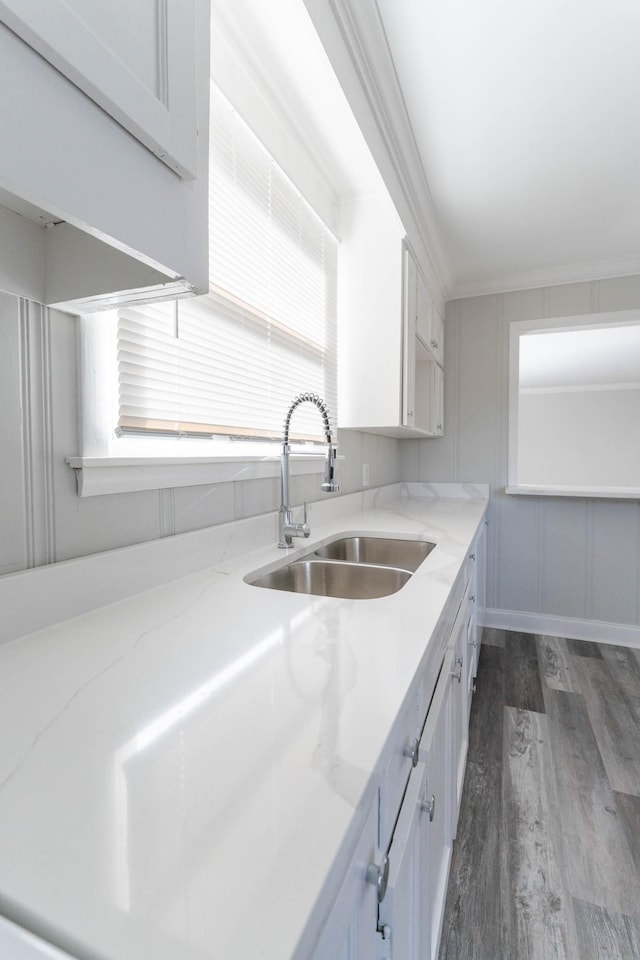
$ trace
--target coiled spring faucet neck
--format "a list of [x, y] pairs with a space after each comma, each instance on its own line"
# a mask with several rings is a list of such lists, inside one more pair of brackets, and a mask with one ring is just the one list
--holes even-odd
[[324, 480], [320, 488], [325, 492], [337, 492], [340, 486], [335, 480], [335, 463], [337, 451], [332, 439], [328, 408], [325, 402], [316, 394], [306, 392], [297, 396], [291, 404], [285, 418], [281, 459], [281, 502], [279, 514], [279, 547], [284, 548], [292, 546], [293, 537], [309, 537], [310, 527], [307, 521], [307, 510], [305, 506], [303, 523], [293, 523], [292, 509], [289, 503], [289, 456], [290, 452], [289, 435], [291, 418], [294, 411], [301, 403], [308, 402], [314, 404], [321, 413], [327, 447]]
[[285, 419], [284, 426], [283, 443], [289, 444], [289, 433], [291, 417], [295, 409], [301, 404], [305, 402], [311, 402], [318, 408], [322, 416], [325, 436], [328, 444], [332, 444], [331, 431], [328, 408], [325, 402], [316, 394], [306, 392], [297, 396], [291, 404]]

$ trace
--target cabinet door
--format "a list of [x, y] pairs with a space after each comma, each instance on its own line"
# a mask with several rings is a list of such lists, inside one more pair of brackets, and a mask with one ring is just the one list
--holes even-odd
[[429, 347], [432, 334], [432, 313], [433, 309], [431, 297], [429, 290], [419, 271], [416, 271], [417, 275], [416, 304], [416, 332], [426, 347]]
[[450, 673], [452, 680], [452, 752], [453, 786], [450, 811], [452, 835], [455, 839], [460, 802], [463, 788], [468, 742], [468, 688], [467, 683], [469, 652], [468, 637], [473, 625], [474, 606], [471, 591], [472, 584], [470, 579], [453, 628], [449, 650], [454, 654]]
[[486, 612], [486, 560], [487, 538], [487, 522], [485, 521], [478, 532], [473, 549], [475, 556], [475, 562], [473, 592], [475, 597], [475, 632], [473, 650], [474, 654], [473, 677], [477, 675], [478, 662], [481, 646], [482, 634]]
[[376, 955], [378, 902], [376, 886], [367, 881], [367, 869], [369, 865], [380, 860], [377, 848], [378, 820], [378, 804], [374, 803], [365, 824], [354, 855], [346, 872], [332, 910], [320, 936], [320, 940], [313, 954], [313, 960], [369, 960]]
[[452, 846], [452, 834], [450, 818], [451, 798], [454, 791], [452, 754], [453, 748], [453, 685], [452, 668], [454, 660], [454, 650], [448, 649], [420, 741], [419, 756], [426, 768], [426, 781], [423, 799], [423, 817], [421, 838], [421, 858], [427, 867], [424, 892], [428, 926], [425, 932], [424, 957], [428, 960], [437, 960], [441, 928], [445, 903]]
[[444, 323], [442, 318], [434, 305], [432, 309], [430, 317], [430, 337], [428, 345], [438, 363], [442, 366], [444, 363]]
[[477, 670], [477, 661], [476, 652], [477, 648], [475, 606], [475, 598], [472, 594], [470, 598], [470, 608], [466, 628], [464, 631], [464, 640], [466, 647], [465, 661], [466, 703], [466, 724], [469, 725], [470, 715], [474, 690], [474, 680]]
[[403, 253], [403, 307], [402, 311], [403, 327], [403, 366], [402, 389], [402, 425], [411, 427], [415, 426], [416, 374], [416, 295], [417, 269], [413, 256], [405, 246]]
[[433, 364], [431, 384], [431, 423], [432, 431], [434, 436], [443, 436], [444, 432], [444, 374], [442, 368], [437, 364]]
[[442, 370], [418, 338], [415, 371], [414, 394], [415, 399], [414, 410], [414, 426], [430, 436], [442, 436], [444, 432], [443, 416], [444, 396], [444, 378]]
[[453, 739], [454, 681], [452, 677], [455, 651], [450, 648], [447, 652], [419, 744], [419, 761], [410, 776], [389, 850], [389, 880], [386, 895], [379, 908], [379, 925], [390, 927], [390, 960], [437, 960], [441, 927], [446, 894], [452, 845], [451, 810], [452, 796], [455, 792], [455, 774], [452, 755]]
[[429, 905], [425, 897], [426, 891], [427, 865], [423, 858], [425, 849], [420, 835], [424, 821], [422, 806], [426, 781], [426, 766], [419, 762], [412, 771], [398, 818], [389, 852], [389, 876], [386, 894], [379, 908], [379, 926], [390, 928], [390, 960], [424, 960], [429, 928]]
[[181, 0], [180, 4], [161, 0], [111, 0], [107, 3], [96, 0], [0, 0], [0, 19], [12, 30], [180, 176], [189, 180], [197, 175], [196, 76], [194, 50], [196, 0]]

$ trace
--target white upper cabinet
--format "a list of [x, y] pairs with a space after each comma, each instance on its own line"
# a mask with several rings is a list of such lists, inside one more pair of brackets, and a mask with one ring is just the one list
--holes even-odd
[[417, 437], [438, 436], [443, 433], [443, 372], [430, 341], [441, 333], [435, 334], [430, 314], [436, 315], [435, 308], [414, 256], [404, 240], [404, 230], [390, 199], [382, 194], [359, 197], [343, 206], [339, 351], [339, 392], [340, 426], [396, 437]]
[[[0, 150], [0, 204], [26, 220], [21, 233], [39, 248], [39, 264], [34, 257], [33, 298], [54, 306], [94, 309], [119, 302], [206, 290], [208, 286], [208, 197], [209, 0], [138, 0], [133, 4], [124, 0], [47, 0], [0, 0], [0, 112], [4, 126]], [[85, 251], [81, 283], [73, 256], [88, 233], [96, 242]], [[32, 224], [49, 229], [50, 236], [34, 236]], [[14, 219], [14, 242], [25, 244]], [[6, 240], [9, 220], [5, 217], [0, 227]], [[102, 250], [110, 269], [101, 271]]]
[[434, 303], [431, 312], [431, 326], [429, 340], [427, 344], [437, 362], [442, 366], [444, 365], [444, 321]]
[[426, 348], [440, 366], [444, 364], [444, 323], [421, 272], [416, 269], [416, 281], [417, 285], [416, 298], [417, 322], [417, 334]]
[[193, 0], [170, 3], [166, 0], [109, 0], [108, 5], [101, 0], [46, 0], [0, 0], [0, 16], [5, 24], [157, 156], [182, 177], [192, 179], [197, 176], [196, 70], [193, 56], [186, 55], [193, 47], [195, 32], [195, 6]]
[[405, 242], [403, 249], [403, 403], [402, 411], [403, 424], [413, 429], [419, 436], [442, 436], [444, 432], [444, 373], [442, 368], [444, 328], [428, 288], [409, 246]]

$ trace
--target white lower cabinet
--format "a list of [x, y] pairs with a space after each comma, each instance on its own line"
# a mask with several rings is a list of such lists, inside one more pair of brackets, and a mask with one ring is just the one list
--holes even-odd
[[452, 721], [455, 691], [452, 673], [453, 652], [449, 647], [420, 742], [420, 759], [425, 764], [427, 778], [425, 788], [421, 839], [422, 861], [425, 873], [425, 898], [428, 929], [423, 956], [425, 960], [437, 959], [446, 896], [453, 835], [448, 798], [451, 791]]
[[475, 612], [474, 619], [475, 635], [473, 639], [473, 676], [476, 677], [480, 652], [482, 633], [486, 611], [486, 561], [487, 539], [487, 520], [481, 526], [475, 539], [471, 556], [474, 562], [473, 575], [473, 589], [475, 600]]
[[361, 834], [356, 851], [349, 865], [333, 907], [313, 955], [315, 960], [373, 960], [376, 956], [377, 943], [381, 939], [377, 930], [378, 888], [366, 877], [371, 876], [371, 868], [381, 860], [378, 853], [378, 803], [374, 802]]
[[423, 809], [426, 802], [427, 781], [426, 766], [419, 762], [412, 771], [397, 821], [389, 854], [389, 877], [387, 890], [379, 908], [379, 929], [384, 936], [388, 949], [387, 955], [394, 960], [421, 960], [429, 955], [426, 948], [429, 936], [429, 911], [425, 910], [427, 873], [426, 869], [424, 833], [428, 818]]
[[470, 654], [469, 638], [474, 626], [474, 602], [472, 592], [472, 580], [468, 579], [465, 591], [453, 628], [449, 648], [453, 655], [453, 661], [451, 669], [452, 691], [452, 733], [451, 756], [452, 761], [451, 804], [451, 835], [455, 838], [458, 815], [463, 788], [468, 744], [468, 730], [471, 692], [468, 682]]
[[430, 960], [437, 957], [447, 885], [453, 834], [450, 814], [452, 786], [452, 724], [456, 691], [453, 673], [454, 649], [448, 648], [419, 744], [419, 760], [410, 777], [398, 817], [389, 853], [390, 864], [388, 889], [379, 909], [379, 927], [387, 932], [390, 960]]
[[439, 649], [445, 651], [434, 688], [432, 667], [418, 678], [417, 692], [410, 696], [403, 709], [392, 747], [367, 824], [312, 960], [437, 960], [453, 842], [455, 838], [463, 786], [468, 743], [468, 725], [476, 663], [476, 590], [478, 579], [479, 544], [485, 528], [483, 524], [442, 619], [450, 627], [440, 633]]

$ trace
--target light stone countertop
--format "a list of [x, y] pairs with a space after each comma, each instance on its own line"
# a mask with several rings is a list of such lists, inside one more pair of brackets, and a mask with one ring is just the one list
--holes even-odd
[[[353, 497], [333, 512], [323, 502], [309, 539], [284, 555], [273, 544], [217, 562], [213, 566], [0, 645], [0, 913], [85, 960], [212, 960], [298, 960], [309, 956], [372, 799], [394, 721], [425, 658], [430, 639], [487, 507], [486, 488], [457, 488], [458, 499], [443, 497], [436, 487], [400, 485], [377, 500]], [[259, 589], [244, 582], [246, 574], [302, 554], [338, 533], [366, 531], [435, 539], [437, 546], [398, 594], [374, 600], [337, 600]]]

